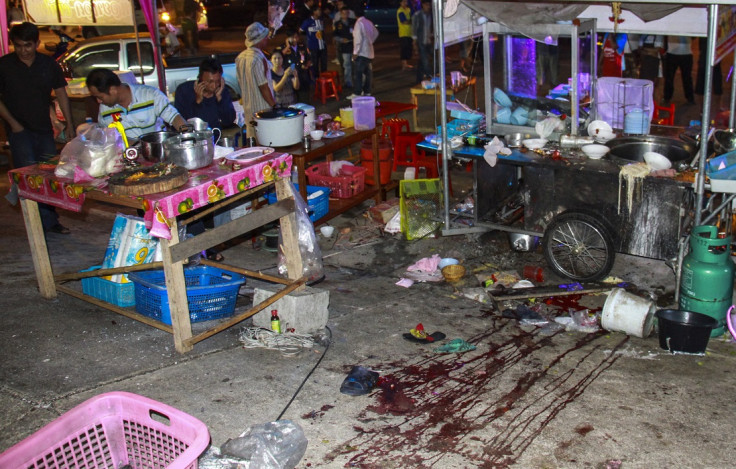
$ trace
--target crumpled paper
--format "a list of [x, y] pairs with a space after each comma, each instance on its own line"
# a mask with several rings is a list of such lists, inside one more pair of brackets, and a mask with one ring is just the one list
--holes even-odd
[[498, 138], [499, 137], [494, 137], [491, 142], [484, 146], [485, 151], [483, 156], [485, 161], [492, 167], [495, 167], [497, 160], [497, 154], [506, 155], [511, 155], [511, 150], [504, 145]]

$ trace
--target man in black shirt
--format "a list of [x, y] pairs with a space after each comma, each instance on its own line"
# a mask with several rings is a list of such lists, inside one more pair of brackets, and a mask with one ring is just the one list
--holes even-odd
[[[58, 101], [66, 122], [65, 137], [70, 141], [75, 135], [75, 128], [73, 123], [70, 104], [66, 91], [66, 81], [58, 64], [51, 58], [36, 51], [40, 44], [38, 28], [32, 23], [25, 22], [12, 28], [9, 35], [15, 51], [0, 58], [0, 116], [5, 122], [14, 165], [18, 169], [56, 156], [56, 149], [50, 115], [52, 102], [51, 93], [53, 91]], [[54, 207], [43, 204], [39, 204], [43, 226], [46, 231], [68, 234], [69, 230], [60, 224]]]

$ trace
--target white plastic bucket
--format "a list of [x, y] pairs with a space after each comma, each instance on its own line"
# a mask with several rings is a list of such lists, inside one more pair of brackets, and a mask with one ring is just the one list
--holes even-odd
[[651, 332], [653, 324], [655, 308], [654, 302], [629, 293], [621, 288], [614, 288], [609, 295], [605, 303], [602, 311], [601, 324], [604, 329], [616, 332], [621, 332], [638, 337], [645, 338], [649, 336]]

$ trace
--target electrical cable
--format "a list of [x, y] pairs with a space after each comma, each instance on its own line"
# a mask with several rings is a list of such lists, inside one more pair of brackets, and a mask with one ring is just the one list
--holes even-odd
[[332, 332], [329, 326], [325, 326], [329, 334], [324, 351], [319, 359], [301, 383], [289, 401], [279, 415], [276, 420], [280, 420], [297, 396], [307, 381], [308, 380], [324, 358], [331, 344], [332, 340]]

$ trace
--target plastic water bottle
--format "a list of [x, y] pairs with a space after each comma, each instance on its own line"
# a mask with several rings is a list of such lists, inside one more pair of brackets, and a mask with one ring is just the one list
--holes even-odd
[[277, 314], [277, 309], [276, 311], [275, 309], [271, 311], [271, 329], [275, 332], [279, 334], [281, 333], [281, 328], [280, 319]]

